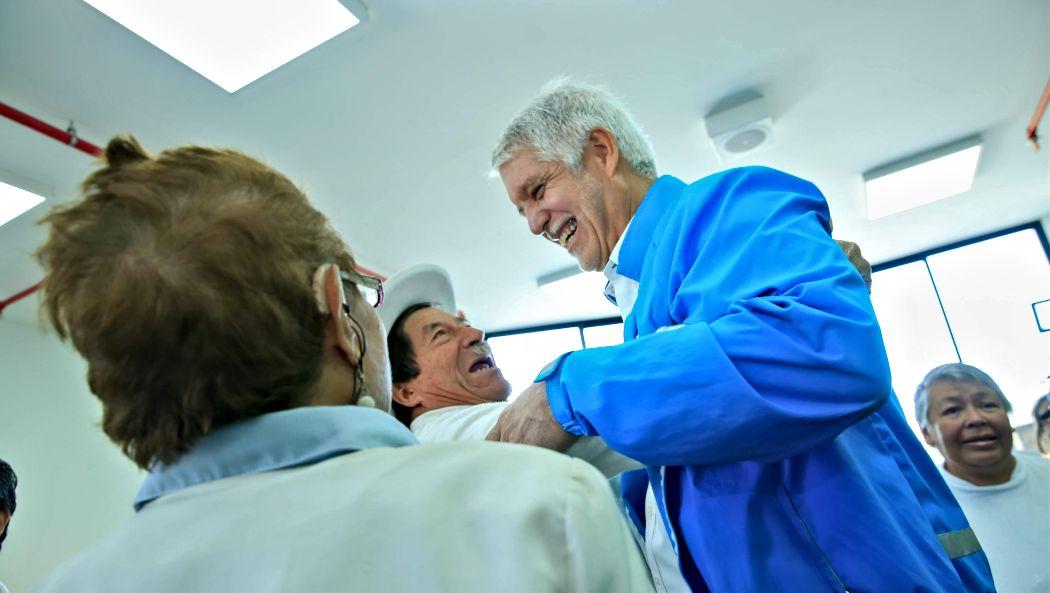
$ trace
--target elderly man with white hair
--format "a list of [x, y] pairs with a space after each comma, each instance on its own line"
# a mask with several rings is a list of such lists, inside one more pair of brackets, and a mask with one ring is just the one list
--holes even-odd
[[1047, 503], [1050, 490], [1050, 461], [1039, 456], [1012, 451], [1012, 429], [1008, 415], [1013, 408], [997, 383], [982, 370], [966, 364], [954, 363], [936, 367], [927, 374], [915, 392], [915, 415], [927, 443], [940, 451], [944, 458], [943, 474], [971, 523], [987, 554], [998, 590], [1011, 593], [1050, 592], [1050, 508]]
[[496, 144], [491, 163], [532, 233], [559, 244], [587, 270], [605, 270], [608, 296], [616, 302], [625, 321], [625, 344], [560, 355], [501, 415], [489, 438], [563, 450], [578, 437], [600, 435], [612, 449], [647, 464], [647, 478], [624, 491], [633, 518], [651, 549], [661, 533], [670, 539], [687, 586], [695, 591], [879, 591], [972, 592], [993, 590], [988, 564], [958, 504], [910, 429], [892, 393], [885, 349], [865, 284], [831, 236], [828, 205], [814, 184], [773, 169], [750, 167], [728, 170], [691, 183], [658, 173], [651, 145], [625, 107], [601, 88], [562, 82], [549, 87], [512, 120]]

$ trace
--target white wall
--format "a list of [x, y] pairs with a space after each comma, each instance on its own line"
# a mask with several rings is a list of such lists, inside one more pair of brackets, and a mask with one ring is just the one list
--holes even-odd
[[12, 519], [9, 534], [0, 551], [0, 579], [14, 591], [22, 591], [68, 557], [86, 547], [132, 515], [131, 501], [144, 475], [111, 443], [98, 426], [102, 409], [86, 385], [86, 364], [68, 344], [61, 343], [53, 334], [45, 334], [35, 326], [15, 322], [8, 318], [0, 318], [0, 456], [11, 464], [18, 475], [17, 510]]

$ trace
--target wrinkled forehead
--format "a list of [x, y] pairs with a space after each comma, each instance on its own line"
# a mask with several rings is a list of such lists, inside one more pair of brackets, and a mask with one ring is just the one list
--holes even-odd
[[961, 401], [978, 401], [986, 399], [998, 400], [1000, 396], [991, 388], [978, 380], [946, 378], [934, 381], [930, 389], [930, 402]]
[[458, 326], [467, 323], [463, 319], [455, 316], [437, 307], [427, 306], [411, 313], [404, 321], [404, 331], [414, 346], [419, 344], [437, 329], [444, 326]]
[[499, 168], [499, 174], [512, 200], [527, 192], [527, 187], [535, 183], [543, 176], [562, 165], [559, 163], [540, 161], [534, 151], [527, 149], [522, 149], [515, 152], [513, 156]]

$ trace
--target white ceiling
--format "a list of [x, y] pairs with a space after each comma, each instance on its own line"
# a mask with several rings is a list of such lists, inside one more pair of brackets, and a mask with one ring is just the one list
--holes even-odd
[[[824, 191], [833, 212], [837, 237], [857, 240], [874, 263], [1042, 217], [1050, 211], [1050, 146], [1035, 154], [1024, 144], [1024, 130], [1050, 73], [1050, 5], [1044, 0], [966, 0], [853, 2], [760, 0], [715, 3], [692, 0], [498, 1], [371, 0], [369, 20], [231, 96], [79, 0], [5, 0], [0, 3], [0, 100], [58, 125], [73, 118], [82, 136], [101, 145], [114, 133], [131, 131], [153, 150], [184, 143], [231, 146], [259, 156], [298, 181], [344, 235], [362, 264], [386, 275], [418, 262], [434, 262], [451, 270], [462, 307], [477, 325], [493, 330], [574, 318], [616, 314], [597, 297], [590, 306], [567, 307], [535, 290], [535, 278], [573, 263], [558, 247], [532, 237], [505, 198], [500, 182], [487, 176], [488, 152], [505, 123], [553, 76], [565, 75], [605, 84], [626, 101], [654, 141], [661, 170], [690, 181], [723, 168], [705, 136], [701, 116], [727, 95], [754, 88], [765, 94], [775, 122], [776, 144], [737, 164], [766, 163], [812, 180]], [[977, 132], [987, 142], [972, 192], [876, 221], [866, 221], [861, 172]], [[68, 199], [93, 164], [87, 156], [5, 120], [0, 120], [0, 179], [46, 195], [51, 205]], [[44, 206], [0, 228], [0, 299], [37, 281], [41, 273], [27, 255], [43, 238], [32, 224]], [[33, 299], [7, 309], [4, 320], [34, 321]]]

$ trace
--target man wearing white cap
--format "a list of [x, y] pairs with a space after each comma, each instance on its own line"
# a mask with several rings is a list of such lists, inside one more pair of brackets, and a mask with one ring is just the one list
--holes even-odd
[[[484, 440], [508, 404], [511, 387], [496, 364], [483, 332], [471, 326], [457, 311], [450, 277], [442, 267], [424, 264], [410, 268], [391, 277], [386, 284], [384, 302], [378, 311], [388, 331], [387, 342], [391, 362], [395, 414], [424, 443], [464, 440]], [[590, 462], [609, 478], [627, 470], [641, 469], [640, 464], [609, 449], [599, 437], [582, 438], [564, 453]]]

